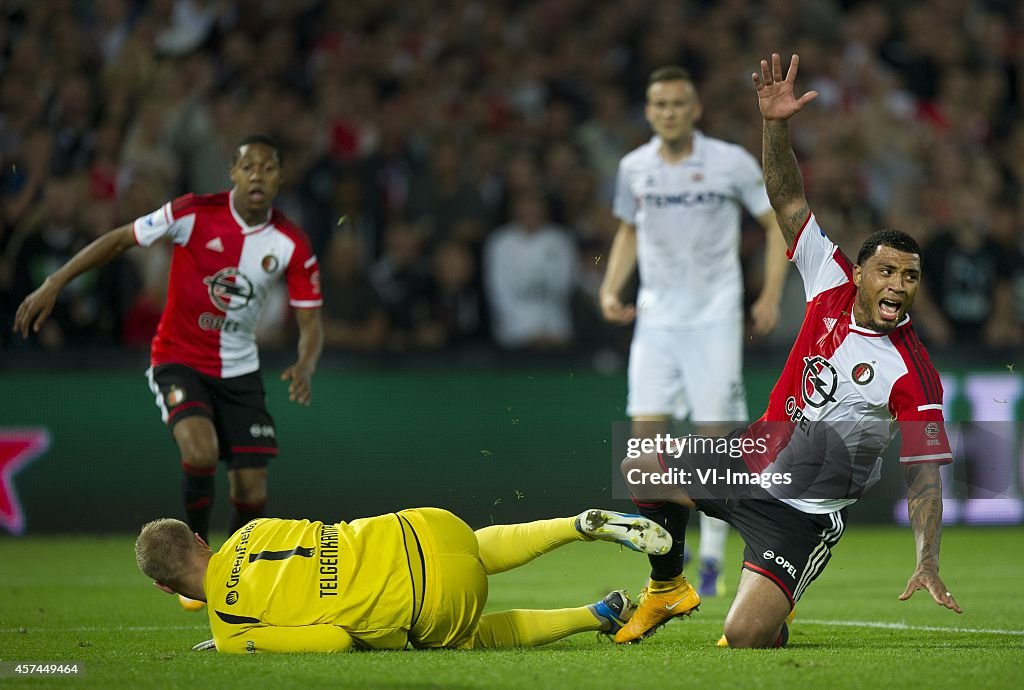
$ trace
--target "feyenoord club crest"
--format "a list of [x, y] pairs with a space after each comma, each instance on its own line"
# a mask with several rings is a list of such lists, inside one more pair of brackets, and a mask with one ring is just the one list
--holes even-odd
[[184, 390], [183, 390], [176, 386], [172, 385], [169, 390], [166, 399], [168, 407], [173, 407], [184, 401], [186, 396]]
[[268, 255], [264, 256], [261, 262], [262, 269], [267, 273], [273, 273], [278, 268], [279, 264], [277, 257], [269, 253]]
[[871, 382], [874, 376], [874, 370], [870, 363], [859, 363], [853, 367], [851, 374], [852, 378], [855, 383], [861, 385], [865, 385]]

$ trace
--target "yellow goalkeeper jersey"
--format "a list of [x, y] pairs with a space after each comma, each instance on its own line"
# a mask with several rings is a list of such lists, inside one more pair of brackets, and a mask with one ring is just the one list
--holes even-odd
[[344, 651], [350, 648], [404, 649], [418, 607], [422, 608], [422, 583], [416, 538], [407, 521], [396, 513], [330, 525], [306, 520], [256, 519], [237, 531], [211, 558], [204, 582], [212, 633], [219, 652], [257, 652]]

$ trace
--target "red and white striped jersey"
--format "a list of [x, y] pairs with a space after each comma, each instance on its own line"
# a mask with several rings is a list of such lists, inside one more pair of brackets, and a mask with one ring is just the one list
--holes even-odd
[[[854, 322], [853, 310], [857, 289], [852, 280], [852, 262], [829, 240], [811, 214], [798, 235], [789, 255], [803, 278], [807, 302], [803, 323], [781, 376], [770, 394], [767, 411], [750, 429], [747, 435], [768, 437], [768, 452], [744, 457], [752, 471], [776, 471], [780, 454], [795, 435], [821, 421], [839, 432], [851, 458], [871, 457], [875, 466], [855, 479], [850, 491], [856, 495], [879, 479], [881, 454], [894, 438], [898, 423], [902, 438], [900, 462], [905, 464], [929, 462], [948, 463], [953, 459], [943, 422], [942, 410], [943, 392], [940, 379], [907, 316], [888, 334], [860, 327]], [[829, 513], [857, 500], [839, 497], [822, 499], [792, 498], [781, 499], [806, 513]]]
[[259, 370], [255, 331], [272, 285], [284, 277], [292, 308], [314, 308], [322, 305], [318, 265], [306, 234], [277, 210], [271, 210], [265, 222], [251, 227], [238, 215], [232, 203], [232, 192], [182, 196], [134, 222], [133, 229], [138, 245], [148, 246], [165, 237], [174, 243], [169, 281], [168, 300], [151, 347], [152, 366], [171, 363], [183, 364], [211, 377], [231, 378]]

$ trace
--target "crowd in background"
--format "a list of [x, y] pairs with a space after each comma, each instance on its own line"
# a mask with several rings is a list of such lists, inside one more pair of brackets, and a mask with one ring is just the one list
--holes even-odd
[[[676, 63], [693, 72], [704, 107], [702, 130], [760, 153], [761, 126], [750, 75], [770, 51], [801, 53], [800, 88], [821, 94], [794, 124], [794, 140], [810, 200], [821, 224], [850, 256], [878, 226], [906, 229], [924, 246], [925, 292], [913, 313], [928, 346], [1013, 348], [1024, 340], [1024, 5], [1011, 0], [938, 0], [858, 2], [854, 0], [221, 0], [5, 0], [0, 15], [0, 325], [0, 349], [57, 351], [84, 345], [146, 348], [166, 299], [167, 250], [140, 250], [71, 283], [39, 339], [26, 343], [8, 331], [20, 299], [87, 242], [185, 192], [210, 193], [229, 188], [228, 169], [237, 141], [253, 132], [271, 133], [281, 144], [286, 179], [275, 205], [305, 229], [321, 262], [327, 349], [373, 352], [475, 348], [623, 353], [629, 336], [601, 322], [596, 297], [616, 223], [610, 210], [618, 159], [651, 136], [642, 114], [647, 76], [656, 67]], [[269, 305], [260, 333], [265, 348], [294, 347], [285, 294]], [[759, 292], [763, 232], [749, 218], [742, 245], [749, 304]], [[803, 313], [802, 292], [788, 289], [776, 342], [789, 344]]]

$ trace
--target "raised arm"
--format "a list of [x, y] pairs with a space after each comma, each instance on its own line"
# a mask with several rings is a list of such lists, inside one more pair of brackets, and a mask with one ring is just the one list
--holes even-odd
[[129, 248], [137, 245], [132, 224], [127, 224], [104, 234], [82, 249], [62, 266], [44, 280], [43, 284], [24, 299], [16, 313], [13, 330], [20, 333], [23, 338], [28, 336], [30, 328], [32, 332], [38, 332], [53, 309], [59, 292], [73, 279], [83, 273], [111, 262]]
[[785, 79], [782, 75], [781, 59], [778, 53], [772, 53], [770, 68], [767, 59], [760, 62], [760, 74], [754, 73], [752, 77], [757, 93], [759, 108], [763, 118], [762, 162], [766, 189], [787, 246], [792, 247], [795, 238], [810, 212], [804, 193], [801, 175], [789, 136], [788, 120], [818, 95], [816, 91], [810, 91], [797, 99], [794, 94], [794, 84], [798, 69], [799, 57], [793, 54]]
[[941, 536], [942, 508], [942, 484], [938, 465], [934, 463], [908, 464], [905, 470], [908, 487], [907, 498], [910, 523], [915, 537], [917, 562], [915, 571], [909, 580], [906, 589], [899, 599], [906, 601], [917, 590], [926, 589], [937, 604], [962, 614], [962, 610], [939, 576], [939, 556]]

